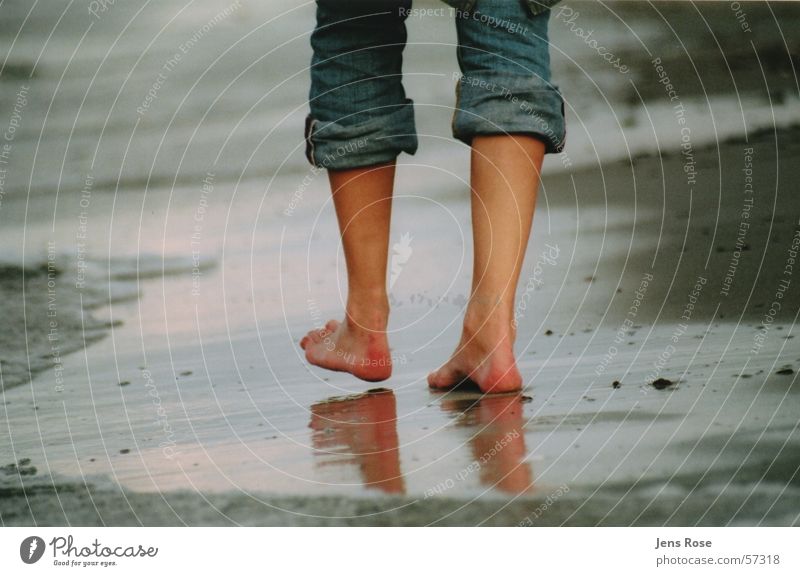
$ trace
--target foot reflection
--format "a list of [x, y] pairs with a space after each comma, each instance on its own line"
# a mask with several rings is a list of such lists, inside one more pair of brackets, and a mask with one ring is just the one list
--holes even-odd
[[396, 401], [392, 390], [380, 388], [362, 394], [343, 397], [335, 397], [313, 405], [310, 426], [313, 430], [312, 441], [321, 466], [358, 466], [363, 484], [368, 487], [375, 488], [387, 493], [404, 493], [405, 487], [400, 467], [398, 441], [396, 426]]
[[523, 404], [530, 399], [520, 395], [500, 395], [466, 399], [447, 399], [442, 402], [442, 409], [454, 415], [458, 426], [474, 429], [474, 434], [470, 440], [473, 457], [472, 467], [477, 469], [481, 484], [507, 492], [518, 494], [531, 490], [533, 483], [533, 475], [529, 464], [525, 461], [526, 453], [523, 425]]

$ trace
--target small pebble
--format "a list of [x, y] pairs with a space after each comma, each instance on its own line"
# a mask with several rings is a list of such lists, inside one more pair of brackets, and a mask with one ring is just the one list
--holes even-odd
[[665, 389], [675, 384], [670, 380], [662, 378], [659, 378], [652, 382], [652, 386], [656, 389], [661, 390]]

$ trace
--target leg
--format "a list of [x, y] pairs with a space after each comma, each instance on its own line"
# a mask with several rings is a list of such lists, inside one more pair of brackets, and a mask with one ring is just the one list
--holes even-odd
[[317, 25], [311, 40], [314, 53], [311, 71], [310, 115], [306, 125], [307, 157], [315, 166], [327, 168], [346, 259], [349, 289], [344, 322], [330, 321], [324, 329], [311, 331], [301, 342], [308, 362], [324, 368], [348, 372], [367, 381], [383, 380], [391, 376], [391, 361], [385, 332], [389, 310], [385, 284], [395, 160], [400, 152], [415, 152], [416, 144], [412, 103], [405, 96], [401, 81], [402, 51], [406, 40], [404, 2], [393, 0], [339, 2], [330, 0], [318, 0]]
[[475, 136], [472, 145], [472, 222], [474, 241], [473, 282], [460, 343], [450, 361], [428, 377], [432, 388], [448, 388], [466, 379], [477, 383], [484, 392], [505, 392], [519, 389], [523, 383], [514, 358], [513, 346], [515, 337], [514, 310], [515, 293], [530, 233], [545, 145], [538, 139], [525, 135]]
[[386, 332], [389, 310], [386, 288], [386, 277], [393, 182], [395, 169], [394, 163], [379, 166], [328, 172], [346, 260], [348, 283], [348, 293], [345, 322], [329, 321], [324, 330], [311, 331], [301, 342], [310, 363], [328, 369], [348, 372], [367, 381], [386, 380], [391, 374], [391, 362]]
[[547, 31], [548, 12], [532, 17], [520, 3], [503, 0], [483, 0], [476, 4], [481, 13], [458, 15], [456, 22], [459, 40], [458, 57], [463, 76], [459, 84], [458, 99], [453, 124], [454, 135], [472, 147], [472, 219], [474, 242], [473, 282], [460, 343], [451, 359], [427, 378], [432, 388], [447, 388], [466, 380], [475, 381], [484, 392], [504, 392], [519, 389], [523, 383], [512, 352], [515, 335], [514, 312], [515, 293], [529, 237], [544, 152], [557, 152], [563, 147], [564, 125], [562, 100], [557, 90], [550, 82]]
[[311, 419], [309, 426], [313, 431], [312, 440], [314, 447], [324, 460], [324, 465], [351, 466], [356, 465], [360, 472], [363, 484], [368, 488], [375, 488], [390, 494], [403, 494], [405, 490], [404, 477], [400, 466], [396, 402], [393, 392], [384, 388], [379, 390], [344, 398], [334, 398], [311, 406]]
[[[470, 431], [470, 442], [474, 459], [482, 464], [479, 470], [481, 484], [511, 493], [521, 494], [530, 490], [534, 482], [532, 468], [526, 460], [528, 453], [525, 443], [523, 414], [524, 406], [522, 397], [518, 395], [501, 395], [499, 396], [486, 396], [474, 402], [465, 409], [463, 401], [446, 399], [441, 404], [442, 410], [455, 417], [456, 426], [465, 427]], [[502, 448], [498, 449], [498, 443]]]

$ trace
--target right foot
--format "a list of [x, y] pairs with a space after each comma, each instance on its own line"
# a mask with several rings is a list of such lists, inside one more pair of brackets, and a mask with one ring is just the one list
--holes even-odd
[[460, 343], [449, 361], [428, 376], [429, 386], [433, 389], [447, 389], [466, 382], [475, 383], [483, 393], [502, 393], [520, 390], [522, 386], [522, 378], [516, 364], [513, 349], [514, 331], [509, 324], [491, 317], [486, 320], [465, 322]]
[[378, 325], [378, 329], [367, 328], [355, 321], [349, 316], [344, 322], [332, 320], [327, 323], [324, 329], [310, 331], [300, 342], [308, 362], [319, 367], [334, 371], [347, 372], [360, 379], [371, 382], [383, 381], [389, 378], [392, 372], [392, 363], [386, 333], [386, 319], [380, 319], [370, 325]]

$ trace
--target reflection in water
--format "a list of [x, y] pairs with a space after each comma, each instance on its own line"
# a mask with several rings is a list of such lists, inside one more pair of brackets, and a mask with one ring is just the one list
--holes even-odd
[[525, 462], [526, 452], [523, 425], [523, 404], [530, 399], [519, 395], [501, 395], [497, 396], [483, 396], [479, 398], [443, 400], [442, 409], [456, 416], [457, 425], [476, 430], [470, 441], [474, 461], [472, 467], [477, 468], [481, 484], [507, 492], [518, 494], [528, 491], [533, 486], [533, 475], [529, 464]]
[[366, 486], [376, 488], [388, 493], [404, 493], [405, 487], [399, 460], [398, 437], [396, 427], [396, 401], [392, 390], [380, 388], [362, 394], [343, 397], [335, 397], [311, 406], [312, 417], [309, 426], [313, 429], [312, 441], [321, 465], [343, 466], [356, 465], [360, 470], [361, 479]]

